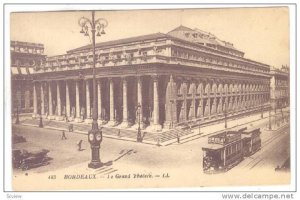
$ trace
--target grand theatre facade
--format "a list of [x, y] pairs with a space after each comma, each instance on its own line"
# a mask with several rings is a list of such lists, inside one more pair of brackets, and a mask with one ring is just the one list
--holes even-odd
[[[143, 128], [149, 131], [161, 131], [194, 123], [208, 123], [214, 121], [223, 121], [224, 117], [243, 116], [250, 112], [258, 112], [270, 106], [270, 69], [268, 65], [244, 58], [244, 53], [234, 47], [231, 43], [220, 40], [212, 34], [181, 26], [166, 34], [158, 33], [99, 43], [96, 44], [96, 67], [98, 119], [104, 126], [126, 128], [137, 126], [139, 118]], [[91, 45], [87, 45], [70, 51], [63, 55], [48, 57], [43, 65], [34, 69], [33, 100], [34, 108], [33, 117], [42, 116], [52, 120], [67, 120], [79, 123], [91, 123], [93, 94], [92, 89], [93, 56]], [[137, 104], [141, 105], [140, 112], [137, 112]]]

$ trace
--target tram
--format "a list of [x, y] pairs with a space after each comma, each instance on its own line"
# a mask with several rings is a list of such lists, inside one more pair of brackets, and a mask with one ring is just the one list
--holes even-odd
[[260, 128], [252, 129], [243, 128], [236, 131], [225, 131], [208, 137], [208, 144], [202, 148], [203, 152], [203, 171], [206, 173], [213, 173], [224, 172], [230, 169], [235, 166], [242, 161], [244, 157], [251, 155], [258, 151], [261, 147]]
[[260, 135], [261, 133], [260, 128], [253, 128], [249, 129], [246, 129], [241, 132], [243, 141], [243, 153], [245, 157], [248, 156], [249, 156], [255, 153], [261, 149], [261, 140]]

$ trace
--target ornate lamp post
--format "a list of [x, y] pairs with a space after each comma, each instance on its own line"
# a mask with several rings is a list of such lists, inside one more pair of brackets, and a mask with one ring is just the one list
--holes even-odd
[[[169, 128], [174, 128], [173, 115], [173, 110], [174, 100], [171, 100], [171, 127]], [[173, 90], [172, 89], [172, 91], [173, 91]]]
[[42, 128], [43, 128], [42, 114], [41, 111], [41, 100], [39, 100], [39, 117], [40, 115], [39, 123], [39, 127]]
[[225, 130], [227, 127], [227, 102], [225, 102], [225, 110], [224, 114], [225, 116], [224, 115], [225, 119]]
[[16, 118], [15, 124], [20, 124], [19, 115], [19, 105], [17, 105]]
[[269, 114], [269, 130], [271, 130], [272, 129], [271, 124], [271, 109], [270, 107]]
[[264, 110], [264, 106], [261, 100], [261, 120], [263, 117], [263, 110], [264, 112], [263, 108]]
[[141, 111], [141, 107], [140, 103], [138, 103], [137, 108], [138, 122], [138, 129], [137, 138], [137, 142], [142, 142], [142, 138], [140, 124], [140, 119]]
[[81, 28], [80, 34], [81, 33], [85, 35], [83, 36], [89, 36], [89, 28], [92, 35], [92, 40], [93, 62], [93, 115], [92, 129], [88, 132], [88, 139], [90, 143], [91, 147], [91, 154], [92, 152], [91, 158], [92, 156], [91, 161], [88, 165], [89, 168], [93, 168], [95, 169], [100, 167], [103, 165], [100, 160], [100, 153], [99, 155], [100, 144], [102, 141], [102, 132], [98, 127], [97, 119], [98, 119], [97, 105], [96, 82], [96, 77], [95, 64], [96, 60], [95, 51], [95, 35], [97, 30], [97, 36], [102, 36], [100, 35], [105, 34], [104, 28], [106, 28], [108, 24], [107, 20], [103, 18], [100, 18], [95, 20], [95, 11], [92, 11], [92, 18], [91, 20], [82, 16], [79, 20], [78, 23]]
[[199, 134], [198, 132], [199, 136], [201, 133], [201, 129], [200, 131], [201, 125], [201, 119], [199, 119], [198, 130]]

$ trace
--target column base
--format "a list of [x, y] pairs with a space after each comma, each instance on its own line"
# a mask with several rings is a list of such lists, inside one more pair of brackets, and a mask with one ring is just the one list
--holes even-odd
[[45, 119], [47, 119], [47, 115], [43, 114], [42, 113], [42, 118]]
[[119, 127], [122, 128], [128, 128], [129, 126], [129, 122], [127, 121], [123, 121], [120, 125]]
[[64, 116], [57, 116], [56, 115], [55, 120], [62, 121], [64, 120]]
[[74, 118], [69, 116], [68, 118], [67, 116], [68, 121], [71, 122], [69, 121], [74, 121]]
[[97, 120], [98, 124], [98, 125], [102, 125], [104, 122], [104, 120], [100, 119]]
[[[139, 123], [136, 123], [132, 126], [130, 127], [136, 130], [138, 130], [139, 125], [137, 124]], [[141, 122], [140, 127], [140, 129], [142, 130], [146, 129], [145, 128]]]
[[80, 118], [76, 118], [75, 117], [74, 122], [79, 123], [83, 122], [84, 121]]
[[91, 124], [93, 120], [92, 118], [88, 118], [83, 121], [86, 123]]
[[114, 127], [112, 126], [116, 126], [116, 121], [108, 121], [107, 126]]
[[55, 118], [55, 116], [53, 115], [48, 115], [47, 119], [52, 120], [56, 119]]
[[33, 119], [38, 118], [39, 118], [39, 115], [35, 113], [33, 113], [32, 116]]
[[174, 124], [172, 124], [172, 122], [165, 121], [163, 125], [164, 129], [170, 129], [174, 128]]
[[158, 132], [162, 131], [162, 126], [159, 124], [154, 124], [150, 125], [148, 128], [147, 126], [147, 130], [154, 132]]

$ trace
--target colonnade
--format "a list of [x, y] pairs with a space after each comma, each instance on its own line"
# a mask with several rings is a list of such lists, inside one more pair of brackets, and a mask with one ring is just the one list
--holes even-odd
[[169, 127], [171, 128], [175, 125], [188, 122], [195, 120], [210, 120], [214, 118], [221, 118], [227, 115], [235, 115], [257, 109], [264, 109], [269, 102], [270, 96], [269, 79], [259, 80], [247, 80], [239, 79], [241, 80], [222, 79], [196, 78], [176, 77], [170, 76], [169, 82], [167, 83], [166, 94], [166, 109], [164, 127]]
[[[117, 125], [123, 128], [126, 128], [138, 123], [136, 113], [139, 113], [140, 117], [139, 118], [143, 120], [141, 123], [146, 123], [152, 131], [159, 131], [163, 128], [160, 124], [159, 115], [158, 76], [152, 76], [144, 77], [138, 76], [136, 77], [114, 77], [97, 79], [96, 92], [97, 90], [97, 99], [98, 119], [100, 123], [107, 123], [108, 126], [115, 126]], [[93, 97], [92, 90], [92, 79], [79, 79], [77, 80], [72, 80], [38, 81], [34, 82], [34, 93], [33, 97], [34, 103], [34, 107], [33, 116], [35, 117], [40, 114], [44, 117], [51, 120], [63, 120], [68, 119], [68, 121], [92, 123], [92, 101]], [[153, 88], [152, 95], [143, 96], [143, 89], [148, 90], [148, 88]], [[140, 111], [136, 112], [138, 103], [140, 106]], [[129, 89], [128, 82], [130, 82], [131, 86]], [[147, 83], [144, 89], [143, 83]], [[134, 89], [137, 91], [128, 91]], [[147, 115], [143, 116], [146, 111]], [[131, 84], [135, 84], [134, 88]], [[148, 99], [143, 101], [146, 98]]]
[[[268, 79], [264, 80], [232, 80], [228, 79], [224, 80], [204, 78], [190, 78], [170, 75], [113, 77], [97, 79], [96, 91], [98, 115], [99, 123], [104, 123], [108, 126], [118, 126], [121, 128], [125, 128], [137, 125], [138, 121], [137, 118], [141, 119], [142, 127], [154, 131], [160, 131], [162, 127], [167, 129], [196, 119], [207, 120], [222, 117], [226, 114], [231, 115], [243, 113], [259, 107], [269, 102], [270, 92]], [[92, 123], [92, 102], [93, 97], [92, 88], [92, 79], [74, 79], [72, 80], [60, 80], [35, 82], [33, 91], [34, 109], [33, 116], [41, 115], [52, 120], [61, 120], [68, 119], [68, 121]], [[141, 111], [137, 112], [138, 103]]]

